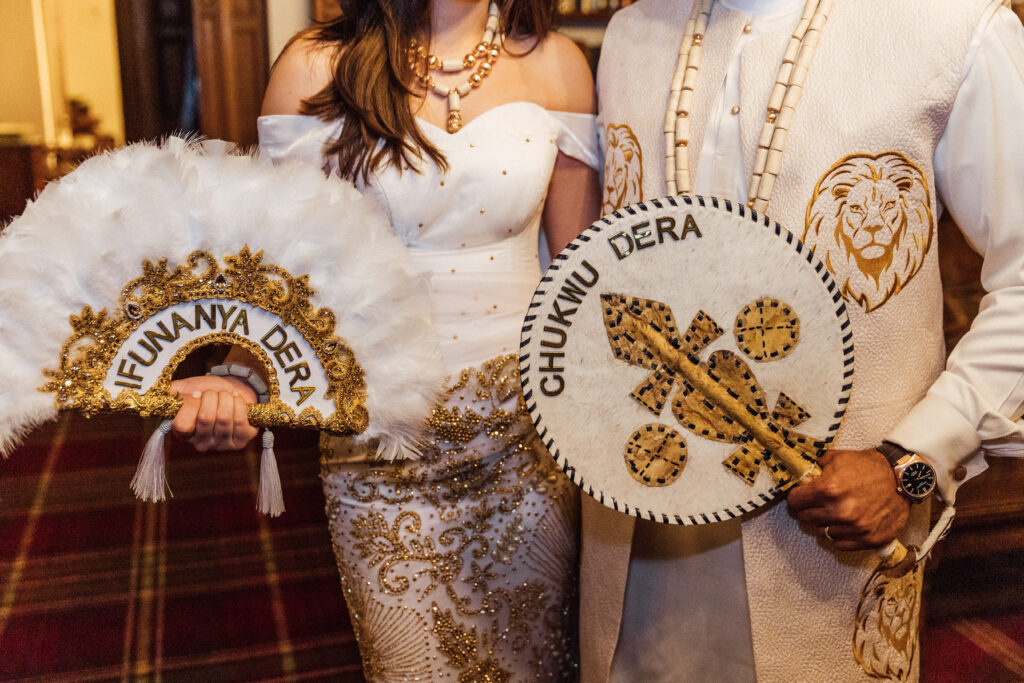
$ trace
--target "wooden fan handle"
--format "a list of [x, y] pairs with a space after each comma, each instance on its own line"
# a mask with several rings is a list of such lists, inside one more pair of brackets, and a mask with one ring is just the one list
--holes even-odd
[[[749, 411], [720, 384], [710, 378], [701, 369], [698, 361], [672, 346], [667, 339], [660, 335], [636, 314], [628, 312], [633, 319], [633, 327], [665, 365], [672, 368], [746, 429], [750, 435], [775, 456], [793, 477], [797, 484], [805, 483], [821, 475], [821, 470], [816, 464], [809, 462], [768, 425]], [[907, 562], [909, 558], [917, 559], [899, 540], [895, 539], [877, 551], [881, 568], [894, 569]]]

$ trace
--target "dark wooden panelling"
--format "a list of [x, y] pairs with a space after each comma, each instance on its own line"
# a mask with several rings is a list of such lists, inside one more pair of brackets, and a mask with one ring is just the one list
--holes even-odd
[[45, 152], [41, 146], [17, 144], [0, 145], [0, 225], [23, 212], [29, 199], [42, 189], [46, 181]]
[[194, 74], [192, 47], [192, 10], [190, 0], [115, 0], [115, 4], [126, 138], [128, 142], [155, 138], [172, 133], [192, 130], [196, 116], [188, 111], [190, 102], [186, 94]]
[[201, 129], [204, 135], [248, 145], [257, 143], [256, 123], [268, 74], [266, 11], [265, 0], [199, 0], [193, 4], [193, 20], [198, 71], [201, 85], [200, 111]]
[[313, 16], [316, 21], [328, 21], [338, 16], [340, 12], [337, 2], [334, 0], [314, 0], [314, 11]]

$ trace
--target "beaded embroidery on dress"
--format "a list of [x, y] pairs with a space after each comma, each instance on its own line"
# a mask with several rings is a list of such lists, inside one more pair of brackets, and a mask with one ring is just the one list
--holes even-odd
[[[578, 676], [574, 638], [578, 548], [578, 494], [541, 445], [523, 403], [516, 354], [522, 320], [540, 276], [537, 245], [542, 208], [557, 155], [560, 151], [597, 168], [599, 161], [594, 116], [549, 112], [527, 101], [492, 108], [451, 135], [423, 121], [422, 130], [445, 154], [451, 168], [445, 175], [432, 166], [379, 172], [362, 189], [385, 207], [395, 231], [408, 244], [414, 262], [430, 274], [430, 292], [449, 381], [443, 402], [432, 411], [420, 460], [389, 463], [372, 460], [372, 452], [336, 438], [322, 443], [323, 482], [332, 537], [343, 588], [369, 681], [431, 680], [486, 681], [573, 680]], [[307, 117], [281, 116], [260, 119], [261, 146], [277, 161], [305, 160], [330, 169], [319, 152], [335, 127]]]
[[[422, 460], [404, 463], [343, 463], [348, 454], [325, 452], [323, 478], [334, 545], [346, 597], [350, 596], [350, 616], [362, 651], [366, 675], [372, 680], [400, 680], [414, 671], [405, 664], [416, 662], [419, 680], [501, 681], [540, 678], [574, 680], [575, 653], [571, 636], [577, 560], [577, 493], [539, 443], [520, 395], [516, 357], [508, 356], [463, 372], [429, 421], [430, 435]], [[409, 624], [409, 634], [383, 648], [378, 641], [395, 635], [397, 623]]]

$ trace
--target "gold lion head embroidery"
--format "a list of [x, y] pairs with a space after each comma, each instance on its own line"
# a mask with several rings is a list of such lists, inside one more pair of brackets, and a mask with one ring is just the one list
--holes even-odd
[[912, 673], [918, 641], [919, 625], [919, 604], [923, 570], [923, 563], [919, 563], [912, 571], [900, 578], [888, 577], [883, 570], [876, 571], [864, 586], [858, 606], [853, 641], [853, 655], [864, 671], [872, 677], [901, 681], [908, 680]]
[[642, 153], [638, 140], [628, 125], [617, 125], [611, 124], [606, 127], [606, 144], [602, 214], [611, 213], [625, 206], [642, 200]]
[[878, 308], [907, 284], [921, 268], [934, 236], [934, 225], [927, 182], [921, 169], [900, 152], [886, 152], [875, 156], [863, 154], [847, 156], [833, 165], [817, 184], [807, 210], [803, 241], [820, 256], [823, 250], [825, 263], [841, 284], [843, 296], [858, 302], [868, 311]]

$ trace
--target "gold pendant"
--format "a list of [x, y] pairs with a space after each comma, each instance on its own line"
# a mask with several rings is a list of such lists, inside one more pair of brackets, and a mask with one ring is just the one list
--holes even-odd
[[456, 133], [462, 128], [462, 119], [460, 111], [456, 110], [453, 110], [449, 112], [447, 122], [447, 131], [450, 133]]

